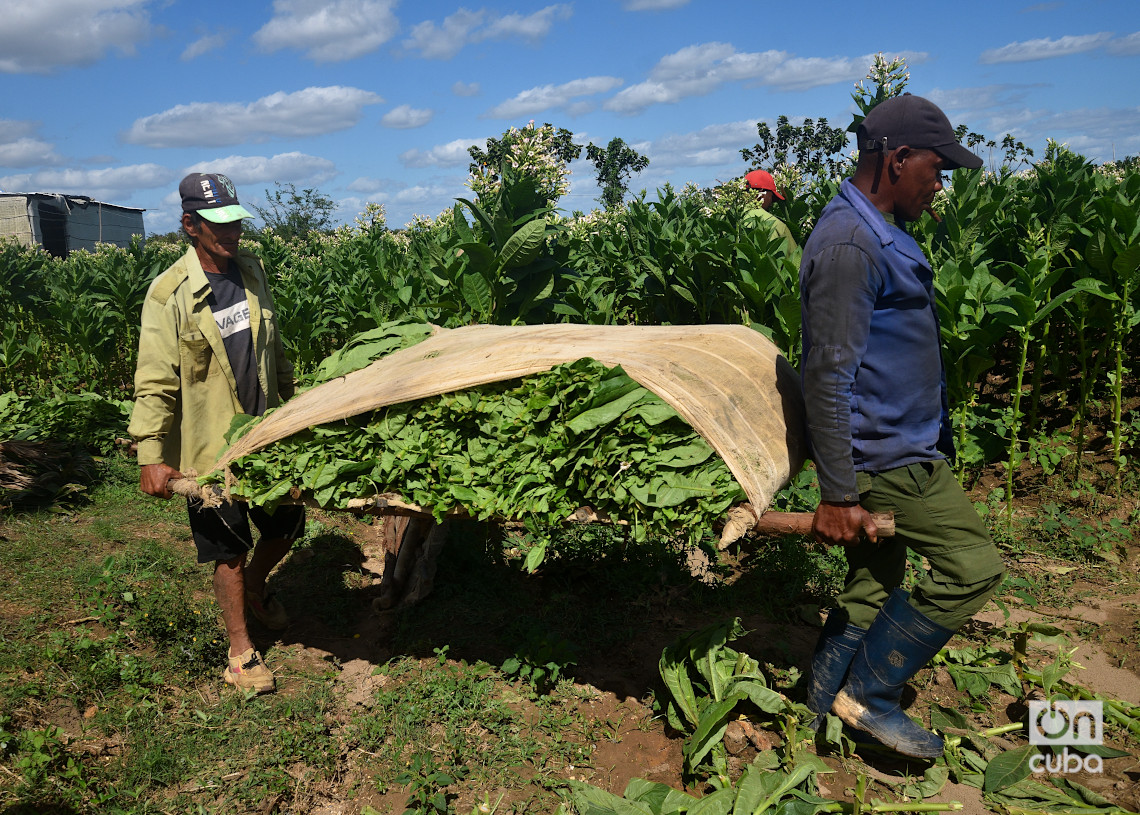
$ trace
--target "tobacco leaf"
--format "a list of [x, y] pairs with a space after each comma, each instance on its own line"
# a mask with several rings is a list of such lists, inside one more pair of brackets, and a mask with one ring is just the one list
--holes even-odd
[[[712, 447], [657, 396], [628, 377], [623, 370], [585, 359], [522, 378], [389, 407], [308, 429], [233, 462], [233, 495], [254, 504], [272, 507], [295, 485], [325, 508], [345, 508], [350, 500], [390, 491], [429, 509], [439, 518], [460, 507], [476, 518], [524, 519], [551, 527], [585, 504], [613, 518], [628, 521], [634, 541], [662, 535], [695, 544], [732, 504], [745, 500], [745, 493]], [[339, 375], [350, 364], [359, 364], [377, 348], [392, 350], [423, 338], [425, 332], [400, 325], [376, 331], [352, 346], [359, 354], [338, 352], [337, 362], [320, 365], [323, 373]], [[253, 423], [244, 423], [234, 433], [246, 433]]]

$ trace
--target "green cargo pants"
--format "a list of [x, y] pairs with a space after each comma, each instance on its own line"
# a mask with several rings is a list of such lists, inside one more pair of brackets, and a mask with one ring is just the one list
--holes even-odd
[[850, 623], [868, 629], [893, 588], [898, 587], [904, 578], [907, 548], [924, 557], [929, 567], [912, 591], [910, 605], [945, 629], [956, 630], [983, 607], [1004, 578], [1005, 567], [998, 551], [976, 511], [944, 460], [911, 464], [880, 473], [857, 473], [861, 505], [870, 512], [894, 512], [896, 525], [896, 536], [845, 548], [848, 567], [845, 587], [839, 597], [839, 609], [846, 612]]

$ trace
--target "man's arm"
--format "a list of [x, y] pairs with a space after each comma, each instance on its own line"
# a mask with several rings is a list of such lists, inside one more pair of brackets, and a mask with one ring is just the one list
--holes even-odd
[[170, 299], [162, 303], [148, 294], [143, 306], [138, 357], [135, 375], [135, 400], [128, 432], [138, 442], [137, 457], [140, 468], [140, 489], [146, 494], [167, 499], [172, 497], [166, 482], [182, 474], [163, 461], [163, 447], [166, 434], [178, 431], [174, 426], [174, 417], [180, 389], [180, 368], [177, 324]]
[[831, 545], [854, 545], [866, 537], [874, 541], [878, 532], [868, 513], [860, 505], [852, 453], [851, 404], [855, 376], [867, 346], [878, 285], [878, 275], [866, 253], [849, 243], [826, 248], [812, 259], [803, 284], [805, 330], [811, 339], [810, 350], [801, 364], [807, 420], [822, 497], [812, 526], [817, 538]]

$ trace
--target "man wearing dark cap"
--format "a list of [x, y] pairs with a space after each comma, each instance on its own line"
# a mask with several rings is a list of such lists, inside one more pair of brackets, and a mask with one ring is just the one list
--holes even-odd
[[[845, 547], [848, 569], [844, 588], [826, 621], [813, 658], [807, 705], [817, 714], [816, 728], [831, 711], [851, 727], [907, 756], [932, 759], [942, 753], [943, 739], [914, 723], [899, 707], [903, 687], [987, 601], [1003, 580], [1004, 565], [982, 522], [948, 466], [953, 453], [931, 266], [906, 226], [929, 212], [947, 169], [980, 167], [983, 161], [958, 143], [948, 118], [931, 101], [909, 94], [884, 101], [869, 112], [857, 132], [859, 156], [855, 171], [825, 208], [804, 249], [800, 273], [803, 326], [802, 378], [809, 431], [821, 492], [812, 530], [819, 541]], [[909, 548], [925, 559], [929, 567], [909, 595], [901, 589]], [[879, 540], [869, 512], [894, 512], [897, 535]]]
[[775, 199], [784, 201], [785, 197], [779, 191], [772, 175], [765, 170], [752, 170], [745, 175], [744, 179], [749, 188], [757, 192], [759, 206], [746, 212], [745, 217], [748, 226], [756, 228], [767, 228], [773, 236], [784, 239], [786, 254], [790, 257], [798, 247], [787, 225], [771, 212]]
[[[243, 219], [254, 217], [239, 203], [233, 183], [223, 174], [192, 173], [181, 181], [182, 227], [193, 244], [183, 256], [153, 281], [144, 300], [135, 384], [135, 401], [129, 431], [138, 444], [141, 490], [148, 495], [170, 499], [169, 480], [210, 470], [223, 446], [232, 419], [236, 414], [260, 415], [293, 394], [293, 368], [285, 356], [264, 269], [255, 255], [238, 247]], [[229, 638], [229, 656], [223, 679], [233, 685], [261, 693], [275, 690], [275, 679], [249, 637], [246, 620], [247, 607], [269, 628], [283, 628], [289, 620], [281, 604], [266, 592], [266, 578], [304, 531], [304, 507], [279, 506], [273, 514], [236, 502], [209, 509], [194, 498], [187, 505], [199, 563], [214, 563], [213, 586]], [[252, 544], [251, 519], [261, 533], [256, 548]]]

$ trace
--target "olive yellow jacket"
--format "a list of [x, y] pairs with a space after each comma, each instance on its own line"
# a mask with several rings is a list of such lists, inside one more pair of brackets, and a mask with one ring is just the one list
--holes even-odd
[[[236, 381], [220, 333], [207, 300], [211, 288], [193, 247], [151, 283], [144, 301], [135, 382], [135, 401], [128, 432], [138, 443], [137, 457], [140, 465], [164, 463], [182, 472], [192, 469], [202, 474], [210, 470], [225, 444], [224, 437], [235, 415], [243, 412], [236, 390]], [[264, 270], [258, 257], [242, 249], [236, 260], [246, 291], [259, 380], [269, 409], [293, 394], [293, 369], [285, 355]]]
[[752, 228], [763, 227], [768, 228], [774, 237], [782, 238], [785, 244], [785, 250], [788, 257], [792, 257], [798, 248], [790, 230], [786, 224], [772, 213], [762, 208], [755, 208], [745, 212], [746, 225]]

